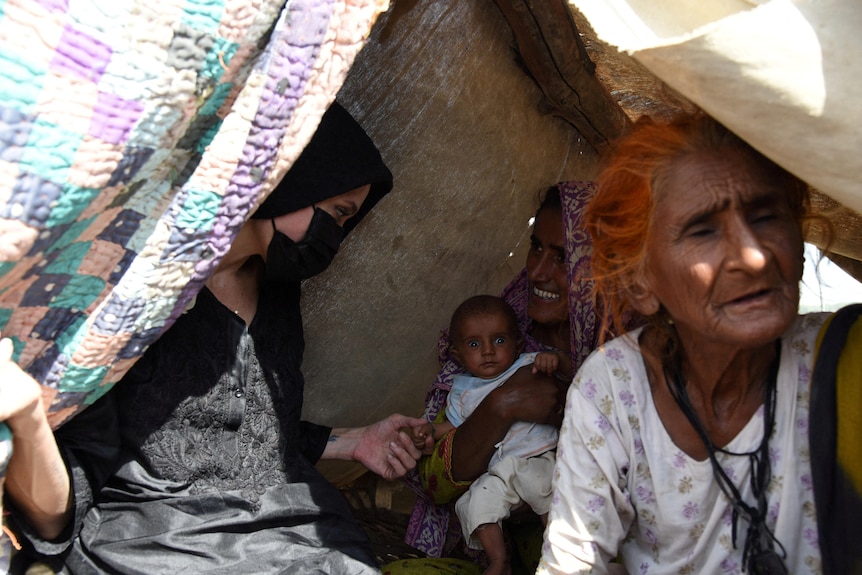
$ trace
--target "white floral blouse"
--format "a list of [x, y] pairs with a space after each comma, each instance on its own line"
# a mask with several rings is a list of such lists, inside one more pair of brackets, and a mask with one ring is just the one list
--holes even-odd
[[[564, 423], [561, 429], [554, 480], [554, 495], [538, 573], [608, 573], [610, 561], [618, 556], [629, 574], [708, 574], [733, 575], [742, 573], [742, 553], [748, 523], [740, 517], [734, 549], [730, 506], [713, 477], [710, 460], [696, 461], [677, 448], [664, 428], [654, 405], [642, 357], [636, 345], [640, 329], [626, 337], [613, 340], [588, 358], [574, 379], [568, 394]], [[788, 572], [795, 574], [821, 573], [808, 448], [809, 383], [817, 334], [828, 313], [800, 316], [783, 339], [777, 391], [776, 430], [768, 443], [773, 477], [767, 489], [768, 525], [784, 548]], [[719, 454], [718, 459], [747, 502], [752, 503], [749, 457]], [[763, 431], [763, 406], [725, 448], [736, 453], [752, 452], [759, 445]]]

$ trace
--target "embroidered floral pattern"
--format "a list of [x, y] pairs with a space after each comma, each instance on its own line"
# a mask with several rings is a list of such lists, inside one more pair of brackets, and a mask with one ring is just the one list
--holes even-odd
[[[216, 491], [240, 491], [245, 498], [255, 503], [267, 487], [297, 480], [303, 383], [298, 367], [302, 351], [300, 327], [278, 329], [266, 322], [299, 322], [298, 316], [281, 318], [274, 313], [253, 323], [249, 330], [205, 290], [197, 297], [195, 319], [188, 313], [132, 369], [118, 388], [121, 419], [126, 442], [135, 444], [159, 477], [195, 494]], [[194, 350], [183, 351], [194, 342]], [[201, 356], [202, 350], [208, 350], [209, 356]]]

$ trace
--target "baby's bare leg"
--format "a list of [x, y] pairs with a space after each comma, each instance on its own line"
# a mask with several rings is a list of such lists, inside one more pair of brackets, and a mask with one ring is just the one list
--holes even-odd
[[476, 529], [475, 534], [479, 540], [490, 562], [489, 567], [485, 570], [484, 575], [511, 575], [511, 567], [507, 555], [502, 529], [497, 523], [487, 523], [481, 525]]

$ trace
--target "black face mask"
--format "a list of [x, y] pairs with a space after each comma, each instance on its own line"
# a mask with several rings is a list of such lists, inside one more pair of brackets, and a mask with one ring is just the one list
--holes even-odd
[[269, 280], [292, 283], [307, 279], [325, 270], [332, 261], [338, 250], [343, 237], [343, 230], [332, 216], [320, 208], [314, 207], [314, 213], [305, 236], [299, 242], [295, 242], [275, 228], [275, 223], [273, 219], [274, 236], [267, 250], [266, 269], [266, 276]]

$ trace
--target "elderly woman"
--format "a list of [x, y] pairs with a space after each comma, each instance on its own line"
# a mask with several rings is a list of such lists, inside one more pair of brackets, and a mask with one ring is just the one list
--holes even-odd
[[8, 363], [8, 343], [0, 344], [0, 381], [4, 396], [15, 398], [0, 408], [0, 420], [6, 420], [16, 436], [6, 484], [12, 522], [29, 552], [71, 573], [378, 573], [369, 543], [338, 491], [313, 467], [318, 458], [355, 460], [390, 480], [404, 474], [421, 454], [401, 429], [424, 421], [395, 414], [367, 427], [334, 429], [300, 421], [304, 381], [300, 370], [304, 346], [299, 300], [301, 281], [324, 270], [335, 256], [343, 235], [392, 187], [392, 178], [374, 144], [347, 111], [335, 103], [323, 117], [316, 134], [281, 183], [241, 230], [193, 306], [151, 347], [116, 387], [52, 436], [38, 398], [38, 386]]
[[803, 224], [808, 204], [808, 187], [708, 117], [697, 116], [665, 125], [643, 123], [619, 142], [597, 182], [599, 190], [585, 214], [594, 249], [593, 268], [597, 295], [605, 304], [605, 318], [635, 312], [648, 319], [647, 325], [605, 344], [582, 365], [569, 390], [555, 473], [555, 491], [539, 573], [607, 573], [617, 557], [628, 573], [794, 573], [820, 573], [821, 565], [809, 453], [809, 387], [816, 337], [828, 314], [796, 315], [803, 267]]

